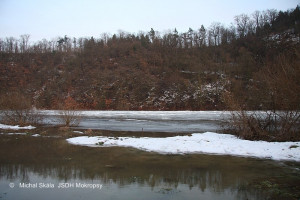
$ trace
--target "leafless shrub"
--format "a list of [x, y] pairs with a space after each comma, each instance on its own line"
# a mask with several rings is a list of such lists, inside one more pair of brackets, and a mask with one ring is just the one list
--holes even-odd
[[72, 126], [78, 126], [81, 120], [81, 113], [82, 112], [78, 111], [79, 106], [76, 102], [75, 100], [70, 97], [68, 97], [64, 102], [64, 103], [65, 104], [61, 105], [61, 109], [59, 112], [59, 121], [67, 127]]
[[253, 86], [254, 93], [258, 95], [254, 97], [259, 105], [263, 106], [261, 111], [247, 111], [248, 107], [245, 102], [238, 102], [238, 99], [242, 99], [234, 96], [234, 94], [228, 92], [224, 94], [224, 99], [228, 106], [232, 110], [231, 118], [229, 119], [227, 129], [229, 129], [238, 136], [247, 139], [254, 140], [285, 141], [289, 140], [294, 141], [300, 139], [300, 88], [300, 67], [299, 58], [292, 62], [281, 55], [274, 63], [266, 65], [256, 76], [256, 85]]
[[72, 110], [60, 110], [59, 113], [59, 118], [62, 123], [66, 126], [68, 127], [71, 126], [78, 126], [81, 120], [81, 116], [80, 111]]
[[299, 140], [300, 120], [300, 113], [297, 111], [275, 111], [277, 112], [269, 111], [251, 111], [240, 110], [236, 111], [231, 111], [231, 116], [227, 122], [226, 128], [239, 137], [246, 139], [253, 140], [281, 141], [294, 141]]
[[13, 93], [10, 93], [2, 96], [0, 102], [2, 112], [1, 121], [2, 123], [14, 125], [20, 125], [22, 126], [36, 124], [40, 123], [42, 120], [42, 116], [34, 109], [32, 109], [31, 103], [30, 99], [23, 95], [17, 92]]
[[227, 119], [226, 125], [225, 129], [241, 138], [252, 140], [257, 140], [262, 138], [266, 139], [265, 136], [268, 135], [265, 128], [268, 123], [263, 119], [261, 111], [259, 115], [257, 112], [248, 112], [239, 104], [237, 102], [231, 93], [227, 92], [224, 96], [225, 101], [227, 104], [231, 111], [231, 117]]

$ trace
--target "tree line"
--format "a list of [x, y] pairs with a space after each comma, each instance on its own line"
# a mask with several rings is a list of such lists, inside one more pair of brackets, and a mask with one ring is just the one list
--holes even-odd
[[[104, 33], [98, 38], [71, 38], [66, 35], [49, 41], [45, 39], [37, 42], [30, 42], [30, 34], [21, 35], [19, 39], [11, 37], [0, 39], [0, 110], [25, 110], [31, 117], [30, 106], [45, 109], [67, 109], [71, 107], [76, 109], [121, 110], [234, 110], [230, 124], [230, 132], [247, 139], [282, 140], [299, 140], [300, 107], [300, 6], [295, 8], [287, 11], [277, 11], [272, 9], [264, 11], [257, 11], [250, 15], [243, 14], [235, 16], [232, 25], [228, 26], [215, 22], [208, 27], [201, 25], [199, 29], [188, 28], [187, 32], [179, 33], [176, 29], [164, 33], [160, 33], [153, 29], [135, 34], [120, 31], [114, 35]], [[14, 118], [19, 123], [27, 123], [22, 114]]]
[[28, 34], [21, 35], [19, 39], [11, 37], [0, 39], [0, 81], [1, 97], [14, 90], [30, 97], [33, 105], [40, 108], [59, 108], [66, 98], [72, 97], [78, 103], [80, 108], [97, 109], [125, 109], [176, 110], [189, 109], [193, 110], [214, 109], [226, 109], [227, 105], [223, 96], [224, 91], [229, 91], [233, 93], [251, 109], [258, 109], [271, 106], [268, 99], [260, 102], [254, 98], [255, 94], [251, 94], [250, 90], [262, 80], [258, 76], [266, 67], [278, 63], [279, 58], [284, 58], [285, 62], [294, 63], [297, 59], [299, 43], [300, 10], [299, 6], [287, 11], [268, 10], [264, 11], [257, 11], [250, 15], [242, 14], [234, 17], [234, 23], [229, 27], [217, 22], [212, 23], [209, 27], [202, 26], [194, 31], [191, 27], [187, 32], [179, 33], [176, 29], [162, 34], [152, 29], [145, 33], [132, 34], [121, 31], [113, 35], [104, 33], [98, 38], [73, 38], [66, 36], [51, 40], [44, 40], [32, 43]]
[[298, 21], [299, 17], [299, 5], [293, 10], [289, 10], [284, 12], [271, 9], [264, 11], [256, 11], [250, 15], [241, 14], [234, 17], [234, 23], [228, 27], [218, 22], [214, 22], [208, 27], [201, 26], [199, 29], [188, 28], [187, 32], [179, 33], [176, 28], [172, 31], [169, 31], [165, 33], [160, 33], [152, 28], [148, 33], [141, 32], [136, 34], [129, 33], [122, 31], [116, 34], [103, 33], [100, 38], [96, 39], [94, 37], [88, 38], [73, 38], [66, 36], [57, 38], [50, 40], [44, 39], [37, 42], [30, 42], [30, 35], [26, 34], [22, 35], [18, 38], [12, 37], [0, 38], [0, 52], [11, 53], [42, 53], [58, 51], [59, 52], [82, 52], [84, 49], [93, 44], [96, 46], [108, 46], [118, 40], [127, 40], [132, 42], [137, 41], [141, 43], [144, 48], [151, 44], [171, 48], [199, 48], [207, 46], [217, 46], [231, 43], [236, 40], [251, 36], [251, 35], [260, 36], [265, 36], [270, 37], [271, 33], [283, 31], [291, 31], [298, 35], [300, 30]]

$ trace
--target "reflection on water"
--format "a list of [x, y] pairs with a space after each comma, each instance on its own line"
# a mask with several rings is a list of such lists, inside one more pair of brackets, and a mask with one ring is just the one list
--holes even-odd
[[[1, 199], [25, 199], [99, 199], [247, 199], [255, 199], [264, 198], [256, 191], [245, 188], [247, 184], [258, 178], [278, 176], [298, 176], [300, 173], [283, 163], [249, 158], [242, 158], [226, 156], [202, 155], [161, 155], [128, 148], [94, 148], [71, 145], [66, 143], [63, 139], [47, 138], [37, 138], [25, 136], [1, 136], [0, 145], [0, 193]], [[87, 189], [77, 188], [57, 189], [58, 184], [63, 182], [70, 183], [86, 183], [103, 184], [103, 189]], [[18, 184], [23, 182], [30, 183], [54, 183], [55, 188], [45, 189], [33, 188], [29, 189], [19, 188]], [[14, 188], [9, 188], [9, 183], [16, 183]]]

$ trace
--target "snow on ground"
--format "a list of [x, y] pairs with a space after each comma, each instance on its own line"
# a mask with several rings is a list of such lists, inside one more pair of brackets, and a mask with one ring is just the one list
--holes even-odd
[[27, 135], [27, 133], [0, 133], [0, 135]]
[[0, 129], [6, 129], [15, 130], [19, 130], [23, 129], [21, 130], [28, 129], [35, 129], [35, 127], [33, 126], [27, 126], [21, 127], [18, 125], [12, 126], [10, 125], [0, 124]]
[[74, 133], [83, 134], [85, 133], [81, 131], [73, 131]]
[[125, 137], [118, 137], [118, 138], [98, 136], [94, 137], [83, 136], [66, 139], [71, 144], [97, 147], [95, 146], [104, 147], [118, 146], [125, 147], [131, 147], [147, 151], [160, 153], [163, 154], [191, 154], [195, 153], [229, 155], [247, 157], [254, 157], [277, 160], [287, 160], [300, 161], [300, 142], [276, 142], [254, 141], [243, 140], [238, 138], [235, 136], [227, 134], [221, 134], [210, 132], [204, 133], [195, 133], [190, 136], [181, 136], [162, 138], [151, 138], [145, 137], [141, 138]]

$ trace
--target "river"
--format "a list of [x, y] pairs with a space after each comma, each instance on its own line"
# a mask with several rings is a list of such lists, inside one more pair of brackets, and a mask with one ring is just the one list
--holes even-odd
[[[186, 155], [163, 155], [130, 148], [114, 147], [100, 147], [96, 148], [69, 144], [64, 138], [36, 137], [21, 135], [0, 135], [0, 199], [52, 199], [135, 199], [213, 199], [264, 199], [277, 197], [279, 199], [299, 199], [300, 171], [300, 162], [287, 162], [264, 159], [249, 158], [219, 155], [192, 154]], [[86, 128], [103, 129], [116, 134], [120, 131], [136, 131], [137, 135], [141, 129], [162, 132], [202, 132], [208, 129], [220, 129], [215, 125], [220, 123], [221, 115], [214, 113], [209, 114], [199, 113], [171, 113], [159, 115], [143, 114], [118, 112], [116, 113], [102, 112], [101, 115], [83, 113], [83, 119], [78, 128], [82, 129]], [[48, 112], [46, 121], [54, 121], [55, 115]], [[29, 187], [24, 187], [25, 183]]]

